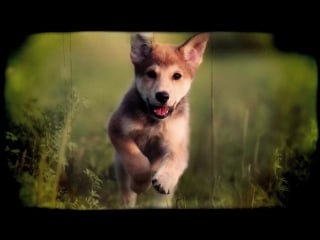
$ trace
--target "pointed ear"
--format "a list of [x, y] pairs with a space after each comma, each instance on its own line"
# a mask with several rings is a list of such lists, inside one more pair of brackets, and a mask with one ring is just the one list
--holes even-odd
[[150, 53], [152, 49], [152, 47], [153, 37], [152, 39], [153, 34], [151, 33], [136, 33], [131, 35], [131, 51], [130, 55], [132, 63], [136, 64], [137, 63], [142, 62]]
[[205, 50], [210, 34], [208, 33], [203, 33], [195, 35], [194, 36], [190, 38], [178, 48], [181, 53], [183, 54], [184, 58], [188, 63], [197, 68], [201, 63], [202, 62], [203, 54]]

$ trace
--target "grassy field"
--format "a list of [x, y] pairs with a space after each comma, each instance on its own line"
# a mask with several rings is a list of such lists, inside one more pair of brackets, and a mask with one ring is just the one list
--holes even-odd
[[[287, 196], [293, 185], [299, 185], [308, 179], [310, 156], [315, 149], [318, 134], [316, 110], [317, 68], [313, 58], [295, 53], [283, 53], [272, 47], [272, 35], [255, 33], [212, 33], [210, 42], [190, 93], [191, 111], [191, 128], [190, 161], [189, 167], [181, 179], [175, 200], [177, 208], [246, 208], [287, 206]], [[113, 151], [104, 127], [108, 118], [133, 80], [133, 68], [129, 59], [130, 43], [130, 34], [125, 32], [80, 32], [76, 33], [42, 33], [31, 35], [16, 53], [7, 61], [5, 95], [9, 127], [6, 132], [6, 159], [13, 176], [21, 186], [19, 197], [25, 206], [77, 209], [118, 209], [118, 192], [113, 170]], [[164, 42], [181, 43], [192, 33], [154, 33], [157, 40]], [[139, 196], [139, 207], [149, 207], [152, 190]]]

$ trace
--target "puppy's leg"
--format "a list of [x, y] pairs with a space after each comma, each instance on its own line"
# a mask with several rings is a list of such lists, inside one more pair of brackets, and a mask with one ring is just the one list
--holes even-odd
[[[165, 195], [158, 192], [159, 191], [154, 191], [153, 195], [153, 202], [152, 206], [155, 208], [171, 208], [172, 204], [171, 203], [173, 195], [174, 194], [169, 194]], [[154, 175], [158, 170], [161, 164], [161, 159], [154, 159], [151, 164], [151, 171], [153, 174]]]
[[113, 143], [116, 149], [118, 157], [117, 157], [121, 164], [124, 170], [130, 177], [130, 188], [135, 192], [139, 194], [148, 190], [151, 185], [151, 176], [150, 163], [147, 157], [143, 155], [143, 154], [133, 140], [128, 137], [110, 135]]
[[177, 150], [171, 152], [163, 161], [157, 172], [154, 175], [152, 179], [152, 184], [155, 189], [160, 193], [165, 195], [169, 195], [173, 194], [177, 186], [179, 179], [187, 167], [188, 163], [188, 153], [187, 148], [182, 148], [180, 145], [180, 148], [173, 148]]
[[120, 190], [121, 207], [129, 208], [134, 207], [136, 203], [137, 195], [134, 191], [131, 190], [130, 185], [130, 177], [123, 167], [119, 158], [120, 158], [118, 154], [116, 154], [115, 161], [115, 171]]

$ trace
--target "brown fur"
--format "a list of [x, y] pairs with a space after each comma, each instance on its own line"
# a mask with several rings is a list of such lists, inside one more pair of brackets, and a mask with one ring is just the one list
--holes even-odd
[[[195, 72], [202, 61], [202, 57], [209, 35], [205, 34], [196, 35], [179, 46], [168, 45], [157, 43], [141, 34], [137, 34], [132, 37], [130, 56], [135, 69], [135, 78], [132, 86], [125, 95], [117, 110], [113, 113], [108, 123], [108, 134], [115, 149], [116, 174], [120, 187], [122, 206], [129, 207], [135, 206], [137, 194], [148, 190], [152, 184], [160, 199], [156, 205], [162, 207], [171, 205], [171, 200], [180, 178], [187, 167], [188, 163], [189, 123], [189, 105], [187, 97]], [[163, 199], [169, 200], [163, 204]], [[180, 74], [177, 78], [175, 74]], [[164, 198], [160, 195], [167, 196]]]

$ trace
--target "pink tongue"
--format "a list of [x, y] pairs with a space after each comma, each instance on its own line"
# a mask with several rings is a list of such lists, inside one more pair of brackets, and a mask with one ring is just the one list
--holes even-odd
[[157, 115], [162, 116], [166, 115], [168, 112], [168, 107], [158, 107], [154, 109], [154, 111]]

